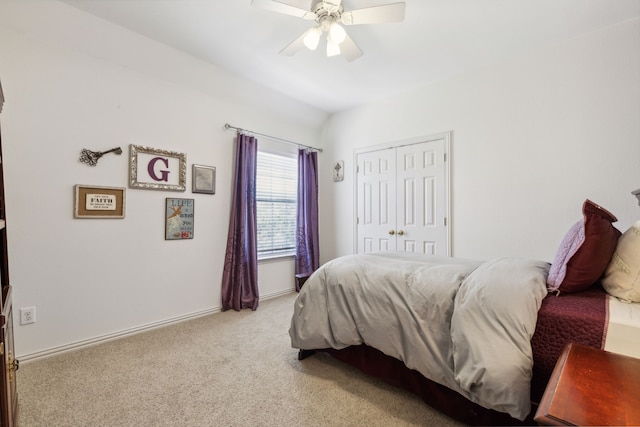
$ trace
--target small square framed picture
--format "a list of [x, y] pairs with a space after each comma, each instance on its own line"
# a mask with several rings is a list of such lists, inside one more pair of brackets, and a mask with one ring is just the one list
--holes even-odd
[[215, 188], [216, 168], [211, 166], [192, 164], [192, 192], [196, 193], [215, 194]]

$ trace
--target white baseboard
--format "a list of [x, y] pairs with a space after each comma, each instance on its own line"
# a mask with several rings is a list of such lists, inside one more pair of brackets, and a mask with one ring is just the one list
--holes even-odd
[[[91, 346], [113, 340], [133, 335], [154, 329], [179, 323], [220, 312], [222, 307], [217, 307], [211, 308], [155, 322], [87, 339], [78, 341], [68, 344], [36, 352], [20, 355], [16, 357], [22, 363], [31, 361]], [[260, 301], [264, 301], [275, 298], [295, 292], [292, 288], [288, 290], [280, 291], [260, 296]]]

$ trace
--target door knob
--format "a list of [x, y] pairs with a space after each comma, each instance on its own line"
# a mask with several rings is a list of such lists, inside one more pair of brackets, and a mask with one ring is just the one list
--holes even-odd
[[395, 233], [395, 231], [393, 230], [391, 230], [387, 233], [390, 235], [394, 235]]
[[404, 233], [404, 231], [402, 230], [400, 230], [396, 233], [399, 235], [403, 235]]

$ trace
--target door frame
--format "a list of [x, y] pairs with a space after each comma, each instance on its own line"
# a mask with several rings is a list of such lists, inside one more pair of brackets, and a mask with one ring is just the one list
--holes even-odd
[[417, 137], [370, 146], [359, 148], [354, 150], [353, 161], [353, 204], [353, 253], [357, 253], [358, 237], [358, 208], [357, 204], [358, 198], [358, 155], [371, 152], [434, 141], [439, 140], [444, 140], [445, 170], [445, 210], [446, 232], [447, 256], [453, 256], [452, 239], [452, 232], [453, 226], [451, 205], [451, 165], [452, 159], [450, 147], [452, 130], [445, 132]]

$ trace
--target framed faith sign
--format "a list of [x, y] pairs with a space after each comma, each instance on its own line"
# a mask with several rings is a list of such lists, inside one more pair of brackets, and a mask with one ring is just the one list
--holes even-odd
[[125, 196], [126, 188], [81, 185], [75, 185], [74, 218], [124, 218], [125, 214]]

